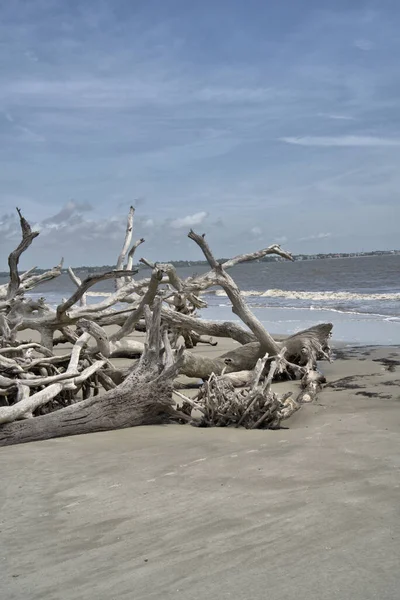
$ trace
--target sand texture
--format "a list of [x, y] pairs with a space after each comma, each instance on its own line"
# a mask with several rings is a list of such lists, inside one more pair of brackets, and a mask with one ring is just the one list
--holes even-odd
[[[286, 423], [288, 428], [277, 431], [214, 429], [198, 429], [187, 426], [145, 427], [53, 440], [1, 449], [0, 597], [5, 600], [215, 600], [397, 600], [400, 596], [400, 350], [389, 348], [340, 349], [334, 364], [322, 363], [329, 382], [316, 404], [305, 406]], [[293, 384], [282, 383], [276, 387], [286, 390]], [[214, 348], [200, 348], [204, 352], [215, 352]]]

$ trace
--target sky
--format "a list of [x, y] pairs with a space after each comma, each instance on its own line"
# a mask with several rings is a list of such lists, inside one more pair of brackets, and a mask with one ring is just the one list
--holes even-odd
[[0, 269], [6, 269], [8, 253], [20, 242], [16, 205], [40, 234], [22, 260], [22, 266], [52, 267], [63, 255], [66, 266], [115, 264], [123, 239], [129, 205], [136, 206], [134, 237], [147, 239], [138, 252], [150, 260], [201, 259], [199, 249], [186, 237], [190, 228], [206, 234], [215, 255], [225, 257], [261, 248], [276, 242], [294, 253], [341, 252], [399, 248], [400, 192], [400, 38], [398, 31], [400, 4], [397, 0], [283, 0], [276, 2], [261, 0], [14, 0], [0, 5]]

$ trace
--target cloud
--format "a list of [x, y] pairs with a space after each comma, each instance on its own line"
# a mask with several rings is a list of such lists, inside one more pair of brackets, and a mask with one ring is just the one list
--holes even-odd
[[342, 136], [314, 136], [292, 137], [283, 137], [278, 140], [290, 144], [304, 146], [327, 147], [400, 147], [400, 138], [393, 138], [366, 136], [348, 135]]
[[172, 228], [179, 229], [179, 228], [192, 227], [201, 224], [205, 220], [209, 213], [202, 211], [195, 214], [173, 220], [170, 224]]
[[346, 121], [351, 120], [355, 120], [355, 117], [349, 115], [339, 114], [317, 113], [319, 114], [316, 116], [323, 117], [334, 120], [341, 120]]
[[333, 235], [330, 233], [325, 233], [321, 232], [321, 233], [316, 234], [305, 237], [299, 239], [300, 242], [308, 241], [325, 239], [330, 237]]
[[[166, 2], [151, 2], [138, 3], [99, 1], [95, 12], [89, 0], [73, 3], [60, 0], [17, 1], [5, 3], [0, 26], [3, 52], [0, 57], [0, 207], [5, 214], [20, 205], [29, 220], [39, 222], [42, 233], [27, 255], [35, 264], [48, 264], [62, 239], [66, 247], [66, 260], [97, 262], [112, 260], [114, 249], [118, 253], [128, 208], [135, 198], [146, 198], [145, 215], [141, 206], [135, 219], [135, 238], [146, 236], [146, 255], [162, 261], [170, 243], [175, 258], [198, 257], [198, 250], [182, 244], [174, 254], [171, 240], [185, 238], [183, 229], [198, 225], [196, 214], [208, 213], [210, 218], [200, 217], [218, 256], [241, 252], [244, 235], [255, 242], [249, 231], [258, 225], [270, 243], [284, 232], [291, 242], [308, 233], [332, 231], [332, 239], [319, 242], [334, 250], [340, 241], [343, 250], [399, 244], [394, 227], [400, 211], [397, 194], [400, 184], [397, 151], [400, 135], [397, 119], [399, 88], [398, 72], [400, 3], [372, 12], [359, 4], [346, 7], [343, 2], [330, 8], [314, 2], [292, 3], [290, 21], [287, 17], [287, 3], [259, 3], [258, 11], [235, 10], [229, 16], [230, 44], [228, 54], [219, 33], [226, 24], [226, 3], [180, 3], [181, 9], [173, 12]], [[97, 208], [95, 214], [65, 203], [71, 198], [85, 200]], [[357, 241], [351, 226], [363, 219], [363, 242]], [[3, 264], [14, 241], [0, 248]], [[307, 152], [294, 146], [310, 146], [312, 160], [305, 161]], [[110, 219], [118, 214], [121, 226]], [[215, 223], [221, 215], [225, 226]]]
[[45, 137], [26, 127], [21, 125], [15, 125], [16, 129], [21, 132], [21, 134], [20, 139], [29, 142], [38, 142], [42, 143], [46, 141]]
[[71, 200], [65, 204], [59, 212], [43, 221], [43, 225], [55, 225], [63, 223], [68, 221], [74, 216], [81, 213], [93, 210], [93, 208], [91, 204], [87, 202], [78, 202]]
[[371, 50], [374, 46], [373, 42], [369, 40], [363, 39], [359, 39], [354, 41], [354, 46], [359, 49], [363, 51], [367, 51]]
[[20, 230], [18, 220], [15, 213], [5, 213], [0, 218], [0, 232], [2, 240], [13, 240], [17, 238], [18, 234], [20, 235]]
[[274, 241], [276, 242], [274, 243], [282, 244], [287, 242], [288, 240], [287, 236], [279, 236], [281, 237], [276, 237]]
[[253, 236], [258, 237], [262, 235], [262, 231], [260, 227], [256, 226], [252, 228], [251, 228], [250, 232]]
[[287, 97], [287, 92], [277, 89], [260, 87], [257, 85], [238, 88], [233, 81], [228, 81], [225, 87], [216, 85], [206, 86], [206, 82], [190, 77], [169, 80], [157, 73], [153, 73], [153, 80], [147, 75], [139, 72], [134, 76], [126, 74], [122, 77], [116, 76], [112, 79], [75, 76], [68, 80], [57, 79], [53, 80], [28, 77], [3, 82], [0, 92], [0, 101], [10, 100], [14, 102], [18, 99], [26, 106], [37, 107], [55, 107], [67, 109], [76, 108], [108, 109], [142, 107], [147, 105], [168, 107], [189, 105], [232, 106], [246, 104], [257, 105]]
[[153, 228], [155, 225], [154, 220], [150, 218], [148, 219], [147, 219], [142, 223], [140, 224], [145, 228]]
[[24, 54], [27, 59], [32, 62], [38, 62], [39, 60], [37, 56], [32, 50], [29, 50], [24, 53]]

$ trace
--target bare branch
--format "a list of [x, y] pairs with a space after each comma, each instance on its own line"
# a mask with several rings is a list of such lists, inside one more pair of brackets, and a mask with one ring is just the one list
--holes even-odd
[[39, 232], [32, 232], [30, 225], [22, 215], [20, 209], [16, 208], [20, 218], [20, 222], [22, 233], [22, 240], [16, 249], [10, 253], [8, 260], [10, 275], [10, 280], [7, 293], [7, 299], [13, 298], [16, 294], [20, 285], [20, 278], [18, 270], [18, 265], [21, 254], [30, 246], [33, 241], [39, 234]]
[[137, 269], [129, 272], [123, 270], [115, 271], [107, 272], [100, 275], [92, 275], [87, 277], [73, 295], [65, 302], [57, 307], [57, 314], [58, 318], [59, 318], [82, 297], [85, 292], [91, 287], [97, 283], [102, 281], [124, 277], [128, 274], [129, 275], [133, 275], [137, 273]]
[[207, 335], [215, 337], [229, 337], [237, 341], [241, 344], [246, 344], [256, 340], [255, 336], [239, 325], [232, 322], [216, 322], [204, 319], [200, 319], [189, 315], [185, 315], [172, 310], [163, 306], [162, 313], [162, 319], [170, 325], [179, 328], [187, 330], [192, 330], [202, 335]]
[[261, 345], [262, 350], [271, 354], [277, 354], [279, 351], [279, 346], [248, 307], [238, 287], [230, 275], [225, 272], [223, 268], [215, 259], [204, 237], [196, 234], [191, 230], [188, 237], [195, 241], [202, 250], [210, 265], [215, 270], [217, 282], [225, 291], [232, 304], [232, 309], [250, 329], [255, 334]]
[[193, 230], [190, 230], [188, 237], [197, 243], [203, 252], [208, 262], [212, 269], [216, 269], [216, 270], [220, 269], [221, 265], [217, 261], [214, 256], [205, 239], [205, 234], [200, 235], [195, 233]]
[[148, 288], [141, 300], [139, 305], [129, 316], [122, 327], [114, 334], [110, 338], [110, 342], [115, 342], [130, 334], [133, 330], [135, 325], [141, 318], [145, 306], [152, 304], [155, 298], [159, 284], [162, 279], [163, 275], [162, 271], [154, 268]]
[[110, 345], [108, 337], [103, 328], [96, 323], [92, 321], [85, 319], [80, 319], [77, 324], [78, 327], [87, 332], [95, 339], [97, 343], [98, 351], [105, 357], [109, 357], [111, 352], [110, 349]]
[[28, 342], [30, 343], [21, 344], [18, 346], [9, 346], [4, 348], [0, 348], [0, 354], [9, 353], [19, 353], [29, 349], [34, 349], [38, 352], [42, 353], [46, 356], [53, 356], [51, 352], [46, 348], [35, 342]]
[[[61, 391], [69, 386], [75, 387], [87, 379], [104, 366], [105, 361], [96, 361], [78, 375], [70, 382], [66, 381], [54, 383], [36, 393], [32, 396], [28, 396], [25, 392], [24, 398], [19, 402], [11, 406], [4, 407], [0, 407], [0, 424], [9, 423], [18, 419], [27, 413], [31, 413], [38, 408], [46, 404], [58, 395]], [[26, 388], [26, 382], [22, 380], [21, 384]]]
[[21, 283], [27, 279], [31, 274], [32, 273], [38, 268], [36, 266], [29, 269], [22, 274], [20, 276], [20, 281]]
[[28, 277], [24, 278], [20, 286], [23, 291], [28, 291], [36, 287], [45, 281], [49, 281], [61, 275], [64, 259], [62, 258], [59, 264], [51, 269], [41, 274]]
[[267, 255], [272, 254], [276, 254], [280, 256], [285, 259], [293, 261], [293, 256], [289, 253], [282, 249], [276, 244], [264, 249], [251, 253], [239, 255], [222, 263], [224, 269], [230, 268], [240, 263], [247, 262], [260, 259]]
[[0, 335], [5, 339], [10, 339], [11, 335], [11, 330], [6, 315], [0, 313]]
[[[129, 212], [127, 219], [127, 223], [125, 237], [122, 249], [118, 258], [116, 266], [116, 271], [123, 270], [124, 261], [130, 245], [132, 237], [133, 226], [133, 222], [135, 210], [133, 206], [131, 206]], [[119, 289], [124, 283], [117, 280], [115, 281], [116, 289]]]
[[145, 258], [141, 257], [143, 258], [140, 258], [139, 262], [152, 269], [156, 268], [156, 264], [150, 261]]
[[[68, 273], [71, 279], [75, 284], [78, 288], [82, 285], [82, 280], [76, 275], [71, 267], [68, 268]], [[82, 306], [86, 306], [86, 294], [83, 294], [79, 301], [81, 307]]]
[[133, 265], [133, 257], [137, 248], [146, 241], [145, 240], [144, 238], [141, 238], [135, 242], [131, 248], [128, 254], [128, 258], [127, 263], [125, 267], [126, 270], [131, 270], [131, 269]]

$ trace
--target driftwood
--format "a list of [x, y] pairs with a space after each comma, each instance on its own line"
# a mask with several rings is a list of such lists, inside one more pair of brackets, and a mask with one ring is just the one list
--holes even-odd
[[[146, 348], [141, 358], [121, 385], [101, 396], [92, 397], [50, 414], [23, 421], [15, 421], [0, 427], [0, 446], [21, 443], [58, 437], [145, 425], [187, 420], [184, 414], [176, 410], [172, 398], [172, 381], [178, 372], [181, 356], [179, 352], [174, 356], [165, 349], [166, 337], [162, 341], [160, 321], [161, 303], [159, 300], [155, 305], [152, 315], [147, 307], [147, 316], [149, 325]], [[70, 383], [76, 386], [77, 380]]]
[[[313, 400], [325, 381], [323, 375], [307, 366], [290, 365], [286, 358], [286, 347], [277, 356], [269, 358], [268, 352], [264, 357], [259, 358], [253, 370], [236, 372], [229, 374], [223, 373], [219, 376], [213, 373], [203, 385], [194, 400], [185, 396], [180, 392], [174, 391], [184, 402], [181, 409], [191, 415], [194, 408], [198, 415], [193, 419], [192, 424], [201, 427], [215, 426], [220, 427], [232, 426], [250, 429], [260, 428], [265, 429], [276, 429], [280, 427], [282, 421], [288, 418], [300, 408], [302, 404]], [[298, 371], [302, 376], [300, 392], [296, 399], [292, 398], [292, 392], [287, 393], [280, 397], [272, 391], [272, 383], [276, 375], [286, 371], [287, 366], [291, 366], [293, 370]]]
[[232, 426], [250, 429], [260, 428], [267, 429], [275, 429], [280, 427], [281, 421], [287, 418], [300, 408], [299, 404], [291, 399], [291, 393], [287, 394], [280, 398], [271, 390], [272, 381], [278, 366], [278, 360], [273, 360], [270, 365], [267, 377], [263, 379], [263, 375], [268, 357], [267, 353], [263, 358], [259, 359], [246, 386], [239, 389], [235, 388], [234, 383], [230, 377], [212, 375], [200, 390], [195, 403], [189, 401], [185, 397], [182, 409], [192, 414], [193, 409], [197, 409], [198, 416], [193, 419], [192, 424], [201, 427], [215, 426], [220, 427]]
[[[332, 324], [318, 325], [282, 340], [275, 340], [251, 311], [239, 289], [227, 270], [235, 265], [273, 253], [285, 259], [293, 259], [289, 253], [274, 245], [250, 254], [240, 255], [222, 263], [216, 260], [204, 237], [190, 230], [189, 236], [201, 249], [210, 266], [210, 272], [182, 280], [173, 265], [166, 263], [153, 263], [143, 258], [141, 262], [152, 269], [151, 277], [136, 279], [137, 269], [133, 269], [133, 257], [143, 238], [132, 244], [134, 208], [130, 208], [123, 246], [114, 271], [88, 276], [82, 281], [70, 267], [68, 272], [76, 290], [54, 310], [43, 299], [33, 299], [25, 294], [43, 282], [61, 275], [62, 264], [38, 276], [32, 268], [20, 276], [18, 269], [19, 258], [37, 236], [19, 211], [22, 241], [9, 257], [10, 283], [0, 287], [0, 445], [172, 420], [185, 422], [191, 419], [187, 407], [197, 407], [202, 415], [201, 425], [275, 428], [303, 404], [314, 399], [324, 380], [316, 369], [318, 359], [329, 359], [329, 340]], [[212, 286], [222, 286], [231, 302], [233, 311], [244, 323], [207, 321], [196, 316], [196, 310], [207, 305], [201, 294]], [[175, 378], [179, 373], [205, 381], [196, 401], [185, 399], [181, 411], [176, 408], [172, 393], [179, 394]], [[198, 344], [216, 344], [217, 337], [230, 337], [238, 343], [237, 348], [212, 359], [190, 351]], [[271, 388], [272, 380], [286, 377], [302, 379], [302, 388], [296, 401], [286, 395], [279, 399]], [[112, 279], [116, 290], [93, 305], [85, 300], [96, 282]], [[122, 370], [116, 367], [111, 360], [119, 356], [141, 358]], [[20, 340], [22, 332], [32, 328], [40, 333], [40, 343]], [[131, 337], [136, 328], [146, 332], [145, 344]], [[54, 351], [55, 344], [67, 342], [72, 347], [61, 354]], [[118, 326], [111, 334], [104, 329], [108, 324]], [[178, 346], [183, 338], [185, 348]]]

